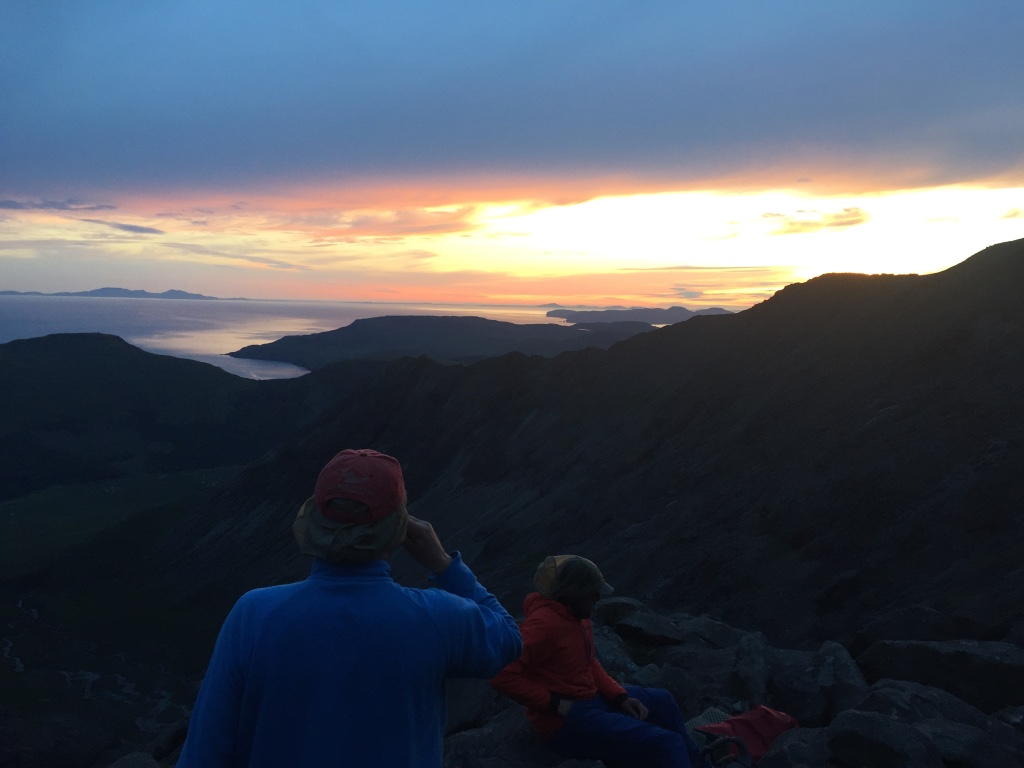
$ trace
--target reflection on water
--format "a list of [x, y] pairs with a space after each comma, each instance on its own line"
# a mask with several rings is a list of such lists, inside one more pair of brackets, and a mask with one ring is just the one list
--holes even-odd
[[230, 373], [246, 378], [260, 380], [274, 379], [295, 378], [309, 372], [308, 370], [294, 365], [282, 362], [236, 358], [223, 355], [188, 354], [179, 356], [201, 361], [217, 366]]
[[249, 345], [267, 343], [287, 335], [309, 334], [344, 327], [357, 319], [390, 315], [445, 315], [478, 316], [515, 323], [547, 323], [546, 308], [467, 305], [351, 303], [341, 302], [287, 301], [183, 300], [33, 296], [0, 296], [0, 343], [58, 333], [95, 332], [113, 334], [144, 350], [207, 362], [244, 377], [262, 379], [296, 377], [307, 371], [285, 363], [229, 358], [224, 354]]

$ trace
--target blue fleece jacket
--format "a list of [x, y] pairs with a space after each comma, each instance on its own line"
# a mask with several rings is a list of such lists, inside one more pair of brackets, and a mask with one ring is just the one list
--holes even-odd
[[299, 583], [254, 590], [241, 597], [224, 622], [195, 706], [178, 768], [327, 768], [331, 766], [438, 768], [441, 764], [445, 717], [444, 678], [449, 677], [489, 678], [522, 653], [522, 641], [514, 620], [479, 583], [456, 552], [451, 566], [433, 580], [440, 589], [412, 589], [395, 584], [386, 561], [355, 567], [332, 565], [316, 559], [310, 577]]

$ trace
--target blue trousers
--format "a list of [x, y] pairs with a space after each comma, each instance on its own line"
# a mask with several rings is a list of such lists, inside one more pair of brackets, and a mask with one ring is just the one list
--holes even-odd
[[640, 768], [689, 768], [699, 762], [699, 749], [686, 732], [684, 720], [671, 693], [664, 689], [624, 686], [630, 696], [641, 701], [649, 710], [648, 719], [641, 721], [612, 709], [601, 697], [575, 702], [561, 727], [548, 742], [549, 748], [565, 757], [588, 760], [603, 760], [619, 765]]

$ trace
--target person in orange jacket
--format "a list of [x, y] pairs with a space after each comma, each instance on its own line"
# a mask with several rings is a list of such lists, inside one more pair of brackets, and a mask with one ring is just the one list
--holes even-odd
[[597, 601], [613, 591], [592, 561], [573, 555], [547, 557], [539, 566], [534, 581], [537, 591], [525, 597], [525, 618], [520, 626], [524, 647], [521, 657], [504, 668], [490, 683], [496, 690], [523, 705], [533, 727], [552, 750], [569, 758], [610, 761], [620, 765], [650, 768], [687, 768], [698, 761], [699, 749], [686, 732], [685, 723], [674, 699], [668, 690], [619, 685], [603, 668], [596, 656], [590, 617]]

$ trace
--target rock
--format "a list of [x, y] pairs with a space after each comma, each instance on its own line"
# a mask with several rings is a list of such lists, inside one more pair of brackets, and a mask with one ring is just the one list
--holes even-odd
[[780, 649], [769, 649], [768, 656], [770, 674], [767, 691], [767, 705], [791, 715], [804, 726], [819, 727], [826, 725], [825, 715], [828, 704], [828, 697], [819, 680], [816, 654], [811, 652]]
[[744, 636], [749, 633], [706, 616], [695, 617], [686, 615], [677, 616], [675, 624], [685, 631], [688, 642], [703, 642], [714, 648], [728, 648], [738, 646]]
[[661, 668], [661, 686], [670, 691], [677, 702], [684, 717], [691, 714], [701, 711], [707, 707], [706, 691], [701, 690], [690, 673], [671, 664], [664, 664]]
[[611, 626], [643, 610], [643, 604], [637, 599], [626, 597], [613, 597], [601, 600], [595, 605], [592, 618], [595, 623]]
[[1000, 721], [1008, 724], [1020, 731], [1024, 731], [1024, 706], [1016, 706], [1014, 707], [1006, 707], [994, 713], [993, 717]]
[[875, 683], [855, 706], [857, 710], [877, 713], [909, 723], [938, 718], [966, 724], [985, 729], [990, 720], [983, 712], [951, 694], [940, 689], [907, 681], [884, 679]]
[[1003, 639], [1004, 642], [1011, 643], [1020, 647], [1024, 647], [1024, 618], [1013, 623]]
[[794, 728], [780, 735], [758, 762], [758, 768], [828, 768], [830, 755], [826, 728]]
[[190, 717], [184, 717], [177, 722], [164, 727], [150, 743], [145, 750], [157, 760], [161, 760], [171, 754], [183, 744], [187, 734]]
[[1006, 643], [974, 641], [883, 641], [874, 644], [857, 659], [869, 680], [884, 678], [905, 679], [946, 690], [989, 714], [1005, 707], [1024, 704], [1024, 649]]
[[511, 701], [494, 690], [487, 680], [468, 678], [448, 679], [445, 684], [446, 688], [447, 717], [446, 734], [480, 726], [499, 711], [511, 705]]
[[164, 768], [152, 755], [146, 752], [133, 752], [117, 760], [108, 767], [110, 768]]
[[610, 627], [596, 626], [593, 633], [596, 653], [606, 671], [614, 678], [624, 680], [631, 679], [638, 669], [637, 665], [623, 648], [622, 640]]
[[770, 672], [768, 657], [769, 648], [762, 633], [753, 633], [742, 637], [737, 647], [734, 674], [739, 695], [753, 706], [768, 703], [768, 683]]
[[917, 730], [925, 735], [936, 748], [944, 761], [949, 765], [961, 766], [973, 768], [1019, 768], [1024, 760], [1024, 754], [1007, 745], [997, 743], [985, 731], [970, 725], [938, 719], [925, 719], [913, 725]]
[[521, 766], [536, 766], [540, 768], [551, 768], [563, 762], [562, 758], [546, 749], [527, 722], [522, 707], [510, 706], [493, 717], [480, 727], [462, 730], [445, 738], [443, 768], [517, 768]]
[[649, 645], [659, 646], [664, 645], [677, 645], [683, 642], [686, 637], [686, 632], [663, 616], [651, 613], [636, 613], [621, 620], [615, 624], [615, 629], [623, 638]]
[[849, 710], [839, 714], [827, 729], [827, 744], [833, 759], [847, 766], [878, 768], [946, 768], [939, 752], [927, 737], [912, 726], [897, 721], [877, 713]]
[[652, 663], [640, 668], [635, 675], [635, 684], [643, 687], [654, 688], [661, 688], [665, 687], [662, 671], [662, 668], [657, 665]]
[[895, 609], [879, 615], [858, 631], [850, 645], [851, 653], [858, 655], [875, 643], [887, 640], [905, 640], [938, 641], [954, 639], [954, 622], [946, 615], [932, 608], [920, 605], [912, 605]]
[[106, 714], [101, 712], [95, 718], [86, 714], [63, 714], [34, 719], [7, 717], [0, 713], [0, 754], [4, 759], [3, 765], [48, 767], [91, 765], [100, 760], [107, 751], [118, 747], [117, 733], [125, 724], [106, 720]]
[[818, 683], [826, 697], [824, 719], [829, 723], [839, 712], [849, 709], [862, 700], [868, 689], [868, 685], [862, 673], [845, 647], [832, 641], [825, 641], [815, 656]]
[[[665, 687], [673, 692], [685, 715], [697, 713], [712, 706], [733, 711], [733, 703], [744, 698], [744, 691], [740, 690], [738, 678], [735, 673], [737, 652], [736, 648], [714, 649], [704, 646], [686, 645], [660, 648], [653, 656], [654, 660], [661, 663]], [[684, 687], [681, 692], [677, 686]]]

